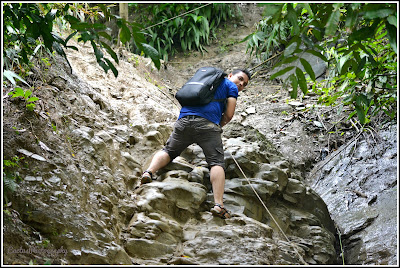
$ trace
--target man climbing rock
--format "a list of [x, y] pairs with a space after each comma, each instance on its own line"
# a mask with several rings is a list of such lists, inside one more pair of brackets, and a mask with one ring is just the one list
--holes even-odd
[[175, 158], [180, 155], [183, 150], [193, 143], [197, 143], [202, 149], [204, 153], [210, 169], [210, 179], [212, 186], [215, 204], [211, 211], [214, 215], [225, 219], [231, 216], [224, 206], [223, 201], [223, 196], [225, 184], [225, 172], [224, 153], [222, 141], [222, 127], [228, 123], [233, 117], [235, 111], [238, 93], [246, 87], [251, 77], [249, 71], [244, 69], [235, 69], [222, 81], [215, 92], [214, 99], [226, 99], [226, 102], [216, 101], [212, 101], [206, 105], [198, 106], [183, 106], [180, 111], [179, 117], [174, 126], [174, 129], [164, 148], [155, 154], [149, 166], [142, 175], [141, 180], [141, 184], [150, 183], [153, 179], [153, 174], [165, 166]]

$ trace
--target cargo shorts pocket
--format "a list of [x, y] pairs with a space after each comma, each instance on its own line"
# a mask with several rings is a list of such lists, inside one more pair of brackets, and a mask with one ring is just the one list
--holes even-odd
[[186, 121], [188, 120], [185, 118], [181, 118], [180, 120], [176, 121], [176, 123], [174, 125], [174, 130], [181, 132], [184, 130], [187, 123]]
[[197, 132], [210, 132], [208, 131], [215, 132], [222, 132], [222, 130], [220, 126], [215, 124], [216, 123], [211, 122], [207, 120], [207, 122], [202, 122], [196, 125], [195, 128]]

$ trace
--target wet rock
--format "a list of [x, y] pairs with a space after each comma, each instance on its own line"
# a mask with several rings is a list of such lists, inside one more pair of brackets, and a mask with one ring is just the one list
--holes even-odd
[[388, 159], [382, 156], [392, 154], [397, 151], [397, 144], [395, 136], [397, 132], [397, 126], [390, 126], [381, 130], [378, 135], [383, 143], [376, 146], [371, 144], [365, 140], [361, 140], [354, 149], [354, 145], [338, 148], [343, 152], [335, 157], [316, 166], [312, 173], [314, 177], [312, 186], [326, 202], [328, 208], [342, 235], [342, 242], [344, 249], [344, 262], [350, 264], [396, 264], [397, 258], [396, 247], [397, 243], [395, 238], [392, 234], [397, 230], [395, 218], [389, 211], [397, 211], [396, 184], [392, 183], [396, 177], [397, 158]]

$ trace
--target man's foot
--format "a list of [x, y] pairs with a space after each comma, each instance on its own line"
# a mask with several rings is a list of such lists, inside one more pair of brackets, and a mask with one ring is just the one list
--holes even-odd
[[144, 171], [141, 177], [141, 185], [152, 182], [153, 178], [152, 172], [147, 170], [145, 171]]
[[223, 207], [219, 204], [217, 202], [211, 210], [212, 214], [215, 216], [219, 217], [223, 219], [226, 219], [231, 217], [230, 213]]

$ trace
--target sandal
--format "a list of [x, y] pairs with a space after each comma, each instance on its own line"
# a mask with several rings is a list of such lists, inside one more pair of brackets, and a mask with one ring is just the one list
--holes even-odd
[[151, 171], [147, 170], [145, 171], [144, 171], [141, 177], [141, 185], [148, 183], [150, 183], [153, 179], [153, 175]]
[[[212, 209], [211, 210], [211, 211], [213, 215], [221, 218], [224, 219], [230, 218], [231, 216], [227, 209], [223, 207], [220, 204], [216, 203]], [[219, 210], [218, 210], [214, 207], [218, 207], [221, 209]]]

